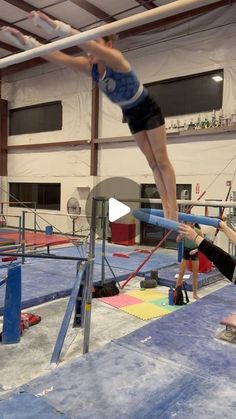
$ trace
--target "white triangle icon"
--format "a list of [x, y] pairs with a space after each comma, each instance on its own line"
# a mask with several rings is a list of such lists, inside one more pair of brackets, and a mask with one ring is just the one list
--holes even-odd
[[110, 198], [109, 201], [109, 221], [112, 222], [116, 221], [117, 220], [123, 216], [127, 214], [131, 211], [130, 207], [113, 198]]

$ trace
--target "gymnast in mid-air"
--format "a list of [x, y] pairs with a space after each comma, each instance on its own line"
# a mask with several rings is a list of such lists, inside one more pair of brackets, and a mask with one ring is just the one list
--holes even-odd
[[[165, 218], [177, 221], [176, 184], [175, 173], [167, 152], [165, 122], [158, 104], [149, 94], [148, 90], [139, 80], [128, 61], [120, 51], [113, 47], [114, 41], [114, 36], [105, 36], [98, 39], [84, 42], [78, 46], [87, 54], [83, 56], [71, 56], [60, 51], [53, 52], [44, 57], [47, 60], [67, 66], [90, 75], [97, 83], [99, 87], [112, 102], [120, 106], [124, 117], [137, 144], [145, 156], [153, 174], [162, 203]], [[79, 31], [62, 22], [51, 19], [40, 11], [33, 11], [29, 16], [35, 25], [58, 37], [64, 37], [80, 33]], [[2, 31], [8, 39], [21, 49], [27, 50], [42, 45], [35, 39], [24, 35], [19, 31], [10, 27], [3, 27]]]

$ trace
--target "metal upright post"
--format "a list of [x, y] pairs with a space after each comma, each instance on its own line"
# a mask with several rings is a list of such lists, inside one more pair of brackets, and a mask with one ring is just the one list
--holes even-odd
[[67, 307], [65, 313], [60, 329], [54, 348], [50, 363], [53, 364], [58, 364], [66, 335], [70, 322], [71, 316], [76, 304], [78, 294], [85, 275], [87, 270], [87, 261], [79, 264], [79, 270], [77, 267], [76, 279], [74, 283], [70, 297], [68, 301]]
[[106, 242], [106, 230], [107, 226], [106, 219], [106, 204], [107, 200], [105, 197], [102, 201], [102, 250], [101, 257], [102, 255], [101, 272], [101, 281], [102, 285], [104, 284], [105, 280], [105, 264], [106, 260], [105, 256]]
[[36, 235], [37, 225], [37, 202], [34, 202], [34, 232]]
[[86, 278], [85, 297], [85, 302], [84, 325], [84, 335], [83, 350], [83, 354], [87, 353], [89, 350], [90, 328], [91, 320], [91, 311], [92, 299], [93, 277], [94, 266], [95, 252], [95, 236], [96, 230], [97, 210], [97, 206], [98, 198], [92, 198], [92, 212], [91, 216], [90, 237], [89, 249], [88, 262], [89, 262], [87, 272]]
[[18, 235], [19, 245], [21, 243], [22, 239], [22, 222], [21, 218], [23, 217], [19, 216], [19, 237]]
[[[22, 211], [22, 240], [21, 242], [22, 254], [26, 253], [25, 252], [25, 217], [26, 211]], [[23, 265], [25, 261], [25, 257], [23, 256], [22, 256], [22, 263]]]
[[74, 238], [75, 234], [75, 218], [72, 218], [72, 235]]

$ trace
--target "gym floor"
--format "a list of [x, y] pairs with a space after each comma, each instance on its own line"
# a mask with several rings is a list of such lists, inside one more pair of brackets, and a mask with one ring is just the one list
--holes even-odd
[[[46, 303], [28, 310], [43, 317], [41, 323], [25, 331], [18, 345], [0, 345], [1, 376], [0, 381], [0, 418], [52, 418], [56, 417], [75, 418], [173, 418], [216, 418], [220, 417], [233, 418], [235, 410], [234, 401], [236, 372], [234, 367], [236, 358], [236, 345], [218, 339], [216, 335], [225, 328], [218, 322], [233, 311], [235, 306], [236, 288], [227, 281], [223, 280], [199, 289], [200, 300], [196, 301], [190, 298], [190, 304], [172, 313], [158, 319], [142, 320], [98, 300], [93, 300], [90, 347], [90, 353], [82, 357], [82, 338], [80, 330], [70, 328], [64, 345], [60, 365], [53, 371], [50, 366], [50, 359], [67, 303], [67, 297]], [[140, 277], [132, 280], [126, 287], [125, 292], [139, 289]], [[168, 287], [158, 286], [158, 291], [167, 295]]]

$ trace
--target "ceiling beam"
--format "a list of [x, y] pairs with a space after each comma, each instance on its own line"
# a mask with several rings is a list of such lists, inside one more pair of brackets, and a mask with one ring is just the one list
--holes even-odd
[[4, 0], [5, 2], [10, 4], [26, 12], [27, 13], [29, 13], [33, 10], [35, 10], [35, 6], [34, 8], [29, 4], [24, 1], [18, 0]]
[[[27, 13], [29, 13], [36, 10], [40, 10], [40, 7], [37, 7], [33, 6], [26, 2], [22, 0], [4, 0], [5, 2], [10, 4], [14, 6]], [[47, 16], [51, 18], [52, 19], [56, 19], [55, 17], [47, 13]]]
[[73, 3], [89, 13], [102, 20], [108, 23], [116, 21], [116, 19], [112, 17], [108, 14], [102, 10], [86, 0], [69, 0]]
[[192, 17], [199, 15], [204, 14], [219, 8], [227, 6], [231, 6], [236, 0], [222, 0], [214, 3], [203, 6], [190, 11], [179, 13], [175, 15], [162, 19], [155, 22], [139, 26], [135, 28], [129, 29], [120, 33], [118, 38], [123, 39], [135, 35], [156, 29], [167, 25], [173, 23]]
[[11, 45], [4, 42], [0, 41], [0, 48], [10, 52], [15, 53], [19, 52], [19, 49]]
[[156, 4], [149, 0], [135, 0], [135, 1], [146, 9], [149, 10], [153, 9], [159, 6], [156, 5]]

